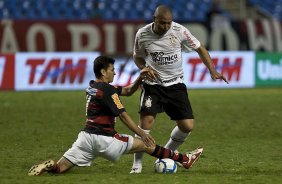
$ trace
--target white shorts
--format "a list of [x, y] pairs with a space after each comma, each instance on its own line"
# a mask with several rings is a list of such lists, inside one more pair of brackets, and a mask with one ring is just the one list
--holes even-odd
[[131, 135], [123, 134], [117, 134], [113, 137], [106, 136], [93, 134], [88, 133], [82, 130], [78, 135], [77, 139], [69, 150], [65, 152], [63, 156], [75, 165], [80, 166], [91, 166], [91, 161], [98, 157], [103, 157], [113, 162], [117, 161], [122, 155], [127, 153], [131, 150], [133, 143], [133, 138]]

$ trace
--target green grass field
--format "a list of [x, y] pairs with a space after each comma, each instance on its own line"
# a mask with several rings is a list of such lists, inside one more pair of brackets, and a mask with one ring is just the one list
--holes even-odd
[[[196, 126], [189, 138], [178, 150], [184, 152], [191, 150], [200, 145], [204, 147], [204, 153], [200, 159], [190, 171], [179, 167], [177, 174], [157, 174], [153, 172], [153, 165], [155, 158], [145, 155], [144, 160], [143, 173], [138, 175], [130, 175], [129, 173], [132, 163], [132, 155], [126, 155], [114, 164], [101, 158], [96, 160], [92, 166], [83, 168], [77, 167], [62, 175], [53, 175], [47, 174], [37, 177], [30, 177], [26, 174], [32, 165], [49, 158], [59, 159], [75, 140], [79, 131], [83, 127], [85, 119], [85, 97], [84, 91], [36, 92], [0, 92], [0, 136], [1, 140], [0, 155], [0, 184], [13, 183], [26, 183], [30, 184], [37, 183], [60, 183], [64, 184], [105, 183], [179, 183], [212, 183], [216, 184], [227, 183], [256, 183], [267, 184], [272, 183], [276, 184], [282, 182], [282, 88], [275, 89], [239, 89], [217, 90], [189, 90], [189, 94], [196, 120]], [[176, 125], [164, 114], [160, 114], [157, 118], [152, 134], [160, 145], [164, 145], [168, 139], [171, 129]], [[138, 120], [139, 91], [131, 97], [122, 98], [123, 103], [134, 120]], [[127, 133], [131, 134], [119, 120], [116, 129], [121, 133]]]

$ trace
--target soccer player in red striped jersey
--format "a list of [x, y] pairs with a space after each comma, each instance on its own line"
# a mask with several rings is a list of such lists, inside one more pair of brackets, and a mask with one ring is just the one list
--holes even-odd
[[[140, 71], [140, 75], [134, 83], [126, 87], [115, 87], [109, 84], [113, 81], [115, 73], [114, 63], [115, 59], [105, 56], [100, 56], [95, 59], [93, 70], [97, 80], [91, 80], [89, 86], [86, 90], [86, 123], [85, 127], [78, 135], [77, 139], [73, 144], [71, 148], [65, 152], [61, 158], [57, 161], [50, 159], [36, 165], [32, 166], [28, 173], [29, 176], [39, 175], [44, 172], [59, 173], [65, 172], [75, 166], [90, 166], [93, 160], [99, 157], [102, 157], [114, 162], [118, 160], [123, 154], [141, 152], [145, 152], [157, 158], [170, 158], [182, 164], [187, 169], [189, 169], [199, 157], [202, 152], [202, 148], [199, 148], [187, 154], [182, 154], [160, 146], [155, 144], [155, 142], [151, 135], [140, 129], [126, 112], [125, 108], [120, 100], [119, 96], [128, 96], [134, 93], [138, 88], [142, 81], [144, 76], [149, 73], [154, 74], [154, 70], [147, 67]], [[124, 124], [132, 131], [140, 137], [138, 138], [134, 138], [130, 135], [117, 133], [115, 129], [116, 117], [119, 117]]]

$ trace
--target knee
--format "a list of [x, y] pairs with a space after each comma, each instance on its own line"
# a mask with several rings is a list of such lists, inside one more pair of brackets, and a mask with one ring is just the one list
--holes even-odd
[[146, 114], [141, 114], [140, 120], [140, 124], [141, 128], [146, 130], [150, 130], [152, 125], [153, 125], [155, 118], [154, 116]]
[[179, 122], [178, 120], [177, 124], [178, 128], [183, 132], [188, 133], [192, 131], [194, 127], [194, 121], [192, 120], [185, 120], [187, 121], [183, 121]]
[[151, 155], [154, 151], [156, 147], [156, 145], [149, 147], [146, 146], [145, 150], [147, 154], [150, 154]]

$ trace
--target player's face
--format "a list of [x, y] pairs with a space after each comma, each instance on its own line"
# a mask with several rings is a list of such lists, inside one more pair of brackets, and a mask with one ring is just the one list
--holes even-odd
[[114, 65], [112, 64], [110, 64], [108, 68], [105, 70], [105, 74], [104, 79], [105, 77], [106, 82], [110, 83], [113, 82], [115, 74], [116, 74], [115, 71]]
[[154, 17], [154, 32], [160, 35], [163, 35], [170, 29], [172, 21], [172, 16], [168, 14], [165, 15], [156, 17]]

